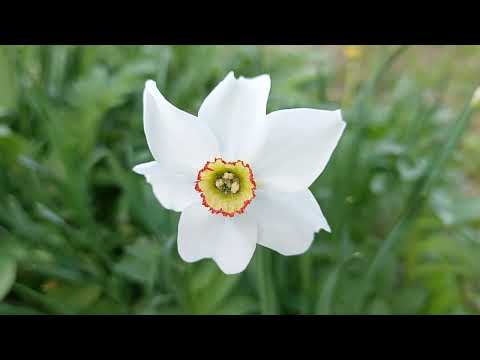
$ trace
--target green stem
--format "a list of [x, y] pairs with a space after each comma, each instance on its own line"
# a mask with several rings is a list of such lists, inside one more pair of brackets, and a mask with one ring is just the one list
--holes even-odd
[[311, 311], [312, 287], [314, 283], [312, 276], [312, 260], [313, 262], [312, 254], [309, 252], [305, 253], [300, 260], [300, 270], [302, 289], [303, 294], [302, 298], [301, 309], [300, 308], [301, 314], [309, 314]]
[[272, 272], [271, 254], [269, 253], [267, 249], [259, 248], [257, 255], [257, 278], [258, 288], [261, 306], [261, 315], [272, 315], [276, 314], [276, 310], [274, 292], [274, 288]]

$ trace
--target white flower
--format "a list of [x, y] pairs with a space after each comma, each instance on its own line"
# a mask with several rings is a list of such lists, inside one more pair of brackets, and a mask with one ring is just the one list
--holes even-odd
[[152, 80], [147, 81], [144, 92], [144, 129], [149, 148], [155, 160], [135, 166], [133, 170], [146, 178], [158, 200], [165, 208], [181, 212], [177, 239], [179, 255], [187, 262], [194, 262], [204, 258], [212, 258], [226, 274], [239, 273], [245, 269], [253, 255], [257, 243], [285, 255], [301, 254], [310, 247], [315, 233], [323, 229], [330, 232], [330, 228], [317, 202], [308, 188], [324, 169], [345, 128], [340, 110], [332, 111], [303, 108], [281, 110], [266, 114], [267, 101], [270, 90], [270, 76], [264, 75], [253, 78], [235, 78], [231, 71], [206, 98], [195, 116], [176, 108], [163, 97]]

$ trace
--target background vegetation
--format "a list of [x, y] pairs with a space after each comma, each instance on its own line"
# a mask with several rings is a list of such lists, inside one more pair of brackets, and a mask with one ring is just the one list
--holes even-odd
[[[0, 314], [410, 314], [459, 314], [480, 312], [480, 123], [463, 104], [468, 103], [474, 88], [479, 85], [480, 46], [350, 46], [346, 47], [242, 46], [0, 46]], [[178, 107], [196, 113], [203, 98], [229, 70], [247, 77], [269, 72], [273, 82], [268, 111], [291, 107], [342, 108], [348, 127], [324, 174], [311, 187], [334, 231], [318, 233], [310, 251], [300, 256], [284, 257], [260, 246], [245, 273], [226, 277], [210, 259], [189, 265], [180, 259], [176, 249], [177, 213], [165, 210], [157, 203], [148, 184], [131, 170], [132, 166], [151, 159], [145, 140], [142, 123], [142, 89], [147, 78], [155, 79], [163, 94]]]

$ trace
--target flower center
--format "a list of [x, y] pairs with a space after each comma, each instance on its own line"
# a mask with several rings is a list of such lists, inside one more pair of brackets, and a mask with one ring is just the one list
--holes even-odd
[[227, 162], [222, 159], [218, 158], [211, 162], [207, 162], [203, 168], [198, 172], [195, 188], [200, 194], [202, 200], [202, 204], [208, 208], [212, 213], [232, 217], [237, 214], [241, 214], [250, 203], [255, 196], [256, 184], [253, 177], [253, 173], [249, 165], [240, 160], [232, 162]]
[[239, 191], [240, 187], [240, 182], [238, 176], [237, 176], [230, 172], [225, 172], [224, 174], [217, 178], [217, 179], [215, 183], [217, 189], [218, 189], [226, 194], [230, 193], [235, 194]]

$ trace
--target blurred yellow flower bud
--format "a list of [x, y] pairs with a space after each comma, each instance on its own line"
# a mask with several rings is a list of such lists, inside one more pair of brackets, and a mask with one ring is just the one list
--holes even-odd
[[362, 46], [356, 45], [348, 45], [343, 48], [344, 56], [349, 60], [355, 60], [359, 59], [362, 55], [363, 51]]

